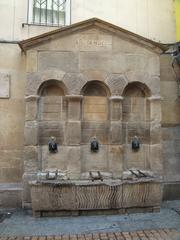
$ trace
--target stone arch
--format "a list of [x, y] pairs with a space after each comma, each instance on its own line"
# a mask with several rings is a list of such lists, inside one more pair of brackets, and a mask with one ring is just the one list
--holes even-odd
[[151, 95], [151, 91], [147, 85], [143, 83], [139, 82], [130, 82], [132, 83], [128, 83], [125, 87], [123, 91], [123, 94], [121, 94], [125, 97], [150, 97]]
[[109, 88], [104, 82], [96, 80], [92, 80], [87, 82], [86, 83], [82, 88], [80, 93], [82, 94], [80, 95], [89, 96], [95, 96], [108, 97], [112, 94], [111, 93]]
[[40, 84], [40, 85], [37, 92], [40, 96], [52, 95], [57, 96], [55, 95], [59, 96], [63, 96], [67, 95], [68, 91], [67, 88], [63, 82], [58, 80], [52, 79], [51, 80], [47, 80]]

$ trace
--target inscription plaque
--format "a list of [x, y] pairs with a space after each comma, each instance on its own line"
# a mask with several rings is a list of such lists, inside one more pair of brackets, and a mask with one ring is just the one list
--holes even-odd
[[0, 73], [0, 98], [9, 98], [10, 96], [10, 75], [6, 73]]
[[105, 50], [109, 49], [109, 51], [112, 47], [112, 36], [103, 34], [98, 34], [100, 35], [94, 34], [81, 34], [78, 39], [76, 39], [75, 45], [76, 43], [76, 48], [86, 51], [87, 50]]

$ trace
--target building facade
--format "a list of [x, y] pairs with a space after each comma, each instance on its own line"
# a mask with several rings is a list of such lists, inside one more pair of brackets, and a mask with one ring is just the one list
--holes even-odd
[[[25, 51], [19, 47], [18, 42], [50, 31], [55, 30], [64, 25], [70, 25], [93, 17], [97, 17], [155, 42], [168, 43], [176, 42], [175, 18], [173, 1], [169, 0], [152, 1], [152, 0], [143, 1], [137, 0], [120, 1], [116, 0], [110, 1], [91, 1], [91, 4], [84, 0], [70, 1], [44, 1], [4, 0], [0, 2], [0, 51], [1, 55], [0, 62], [0, 134], [1, 139], [0, 148], [0, 186], [1, 206], [20, 206], [22, 203], [22, 193], [33, 174], [29, 174], [29, 169], [33, 169], [35, 162], [27, 161], [25, 154], [27, 154], [29, 159], [36, 161], [36, 152], [27, 150], [36, 146], [32, 141], [37, 141], [36, 133], [28, 135], [28, 131], [31, 131], [33, 127], [27, 118], [32, 117], [27, 112], [34, 113], [34, 105], [28, 103], [25, 97], [27, 94], [27, 74], [41, 71], [46, 69], [51, 72], [54, 67], [57, 68], [54, 56], [48, 61], [53, 63], [50, 67], [46, 60], [46, 56], [42, 54], [41, 61], [37, 63], [37, 56], [34, 51]], [[145, 143], [152, 144], [155, 150], [150, 155], [146, 155], [147, 163], [141, 161], [139, 167], [143, 168], [146, 164], [150, 164], [149, 160], [153, 155], [154, 162], [152, 165], [160, 171], [164, 182], [164, 198], [176, 197], [180, 179], [179, 172], [180, 167], [179, 158], [180, 154], [179, 150], [180, 138], [180, 116], [178, 90], [178, 85], [174, 71], [171, 66], [172, 59], [167, 55], [162, 55], [159, 61], [149, 64], [140, 57], [146, 57], [147, 52], [143, 52], [142, 48], [139, 53], [129, 44], [131, 51], [129, 54], [130, 58], [124, 62], [117, 59], [117, 63], [109, 62], [111, 70], [107, 72], [122, 75], [126, 73], [131, 77], [135, 67], [140, 65], [140, 71], [144, 68], [143, 72], [150, 73], [155, 78], [148, 84], [154, 91], [152, 95], [158, 98], [161, 103], [158, 112], [154, 112], [158, 120], [159, 125], [152, 121], [150, 128], [153, 140], [157, 143]], [[69, 47], [68, 42], [73, 38], [73, 34], [67, 39], [67, 43], [62, 41], [62, 48], [57, 40], [57, 42], [49, 40], [48, 44], [37, 50], [39, 52], [48, 50], [55, 51], [57, 55], [59, 51], [69, 51]], [[99, 57], [101, 64], [91, 72], [95, 75], [90, 79], [93, 81], [103, 81], [108, 80], [103, 74], [103, 58]], [[105, 89], [106, 95], [102, 101], [105, 109], [101, 116], [97, 116], [97, 118], [106, 118], [108, 109], [106, 102], [110, 94]], [[86, 114], [85, 118], [88, 122], [92, 116], [88, 112], [95, 103], [87, 98]], [[106, 52], [107, 48], [111, 46], [108, 42], [112, 37], [107, 37], [105, 46], [98, 46], [92, 51], [98, 52], [99, 48]], [[143, 83], [148, 79], [146, 75], [136, 75], [135, 81]], [[64, 56], [63, 59], [67, 60], [65, 68], [74, 68], [75, 64], [69, 63], [74, 60]], [[90, 52], [84, 62], [84, 70], [88, 76], [87, 65], [92, 57]], [[102, 159], [99, 159], [99, 166], [103, 168], [107, 164], [110, 168], [113, 167], [107, 158], [106, 163], [102, 163]], [[78, 168], [82, 168], [88, 171], [92, 166], [85, 163]], [[158, 135], [157, 139], [153, 138], [153, 125], [156, 132], [161, 131]], [[101, 144], [108, 145], [107, 136], [101, 139]], [[88, 39], [80, 41], [78, 46], [83, 48]], [[122, 52], [117, 43], [117, 48], [113, 47], [113, 51]], [[45, 80], [52, 79], [57, 80], [58, 76], [53, 75]], [[134, 163], [130, 161], [126, 167], [135, 167]], [[142, 97], [150, 97], [147, 90]], [[119, 175], [122, 169], [119, 164], [117, 170]], [[120, 97], [123, 93], [123, 89], [119, 88], [119, 95]], [[80, 76], [74, 78], [66, 81], [76, 81]], [[86, 157], [86, 150], [82, 150], [82, 155], [84, 152], [84, 162]], [[42, 136], [41, 142], [47, 140], [46, 136]], [[127, 162], [132, 157], [126, 154]], [[28, 193], [23, 193], [29, 202]], [[124, 47], [128, 50], [128, 43], [124, 43]], [[149, 146], [147, 151], [143, 150], [144, 156], [149, 150]], [[117, 81], [123, 82], [123, 79], [118, 78]], [[64, 62], [59, 65], [59, 69], [63, 66]], [[131, 94], [131, 90], [127, 90], [127, 94]], [[47, 167], [51, 167], [47, 159]], [[68, 95], [64, 89], [63, 95]], [[97, 115], [95, 108], [93, 116]], [[142, 115], [143, 120], [148, 116]], [[75, 95], [84, 95], [76, 92]], [[122, 67], [122, 63], [128, 66]], [[139, 42], [143, 41], [140, 36]], [[71, 49], [72, 53], [77, 51]], [[120, 65], [118, 70], [116, 64]], [[98, 88], [99, 83], [94, 86]], [[33, 88], [34, 80], [31, 84]], [[27, 95], [35, 95], [35, 93], [29, 94]], [[149, 112], [149, 116], [154, 113]], [[119, 124], [114, 122], [114, 126]], [[161, 125], [161, 130], [157, 127]], [[87, 138], [85, 133], [83, 138]], [[130, 8], [129, 9], [129, 5], [134, 5]], [[81, 48], [79, 51], [85, 51]], [[53, 74], [58, 70], [56, 68]], [[71, 71], [67, 69], [65, 72]], [[43, 112], [40, 113], [44, 117]], [[104, 120], [104, 124], [108, 118]], [[84, 130], [86, 125], [84, 122]], [[81, 128], [81, 132], [85, 131]], [[118, 138], [121, 133], [116, 136]], [[62, 139], [59, 143], [63, 143]]]
[[179, 41], [180, 41], [180, 1], [179, 0], [175, 0], [175, 6], [176, 20], [176, 40]]

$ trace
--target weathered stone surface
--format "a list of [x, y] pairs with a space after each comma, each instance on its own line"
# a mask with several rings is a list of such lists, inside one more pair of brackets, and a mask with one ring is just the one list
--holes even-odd
[[43, 71], [49, 69], [58, 69], [65, 72], [78, 72], [79, 67], [78, 65], [79, 63], [78, 58], [78, 54], [74, 52], [53, 52], [47, 51], [48, 52], [43, 51], [45, 52], [39, 52], [38, 57], [38, 71]]
[[135, 54], [142, 54], [152, 56], [156, 56], [156, 54], [144, 47], [143, 48], [141, 42], [137, 43], [136, 44], [131, 41], [127, 41], [129, 40], [123, 37], [125, 36], [119, 36], [113, 35], [113, 51], [118, 51], [123, 52], [128, 54], [133, 52]]
[[81, 118], [81, 100], [83, 99], [75, 98], [70, 98], [68, 101], [68, 119], [71, 120], [80, 120]]
[[180, 155], [179, 145], [180, 143], [180, 127], [178, 126], [176, 127], [162, 128], [162, 136], [163, 140], [162, 145], [162, 152], [164, 171], [164, 176], [165, 180], [169, 182], [173, 182], [180, 181], [180, 177], [179, 173], [180, 169], [180, 163], [179, 159]]
[[15, 182], [13, 183], [20, 182], [22, 178], [23, 170], [22, 165], [19, 167], [20, 164], [16, 166], [6, 167], [2, 167], [0, 170], [0, 179], [1, 183], [8, 183]]
[[142, 181], [140, 180], [136, 182], [131, 181], [127, 182], [123, 182], [119, 181], [115, 182], [107, 181], [109, 182], [97, 182], [95, 183], [87, 181], [76, 181], [66, 182], [66, 184], [61, 183], [57, 183], [51, 184], [44, 182], [32, 182], [31, 187], [32, 205], [34, 213], [39, 212], [47, 211], [76, 210], [87, 210], [110, 209], [116, 209], [138, 207], [159, 207], [161, 200], [162, 195], [161, 192], [161, 186], [159, 182], [153, 181]]
[[48, 44], [43, 44], [44, 46], [39, 45], [35, 48], [39, 50], [44, 50], [44, 49], [48, 50], [59, 51], [107, 51], [112, 49], [112, 35], [104, 32], [96, 28], [93, 27], [90, 29], [81, 30], [81, 32], [72, 32], [71, 35], [65, 36], [61, 36], [61, 38], [56, 38], [48, 42]]
[[25, 146], [34, 145], [34, 146], [37, 145], [38, 141], [38, 125], [37, 121], [27, 121], [25, 125], [24, 133], [25, 137], [25, 141], [24, 144]]
[[160, 122], [152, 122], [150, 128], [150, 143], [152, 144], [156, 144], [160, 143], [162, 138], [161, 137], [161, 126]]
[[96, 121], [98, 122], [92, 121], [82, 121], [81, 129], [82, 129], [82, 135], [81, 143], [85, 144], [89, 143], [94, 136], [96, 136], [98, 140], [101, 144], [108, 144], [109, 142], [109, 133], [110, 125], [108, 121], [100, 121], [102, 122]]
[[122, 174], [123, 168], [123, 158], [124, 150], [122, 145], [111, 145], [109, 146], [108, 161], [108, 171], [112, 173], [113, 174], [113, 178], [120, 178]]
[[110, 72], [111, 72], [111, 54], [108, 52], [80, 52], [79, 57], [79, 70], [82, 71], [93, 70], [93, 71], [98, 69], [99, 71]]
[[32, 173], [24, 173], [22, 178], [23, 182], [23, 197], [22, 195], [23, 201], [23, 206], [27, 204], [27, 203], [31, 203], [31, 199], [30, 188], [29, 181], [37, 180], [36, 179], [36, 174]]
[[22, 187], [12, 187], [7, 186], [7, 190], [6, 188], [1, 189], [1, 186], [0, 189], [0, 207], [3, 208], [21, 208], [22, 206], [22, 189], [23, 191]]
[[158, 100], [154, 99], [154, 100], [152, 99], [150, 103], [151, 114], [150, 115], [150, 120], [154, 122], [154, 121], [158, 123], [160, 123], [162, 118], [161, 113], [161, 104], [160, 100], [156, 99]]
[[108, 100], [106, 97], [86, 96], [83, 99], [83, 119], [86, 121], [103, 121], [107, 120], [108, 116]]
[[66, 143], [69, 145], [79, 145], [81, 141], [81, 122], [79, 121], [71, 121], [70, 123], [70, 120], [67, 124], [66, 129]]
[[[44, 69], [44, 71], [31, 73], [27, 73], [26, 80], [26, 87], [25, 92], [26, 96], [33, 95], [37, 95], [38, 93], [39, 87], [40, 87], [42, 83], [46, 82], [48, 80], [54, 79], [60, 81], [61, 83], [65, 74], [64, 71], [60, 71], [59, 69]], [[68, 88], [67, 91], [68, 93]], [[35, 78], [35, 82], [34, 80]]]
[[28, 173], [32, 173], [36, 172], [39, 168], [38, 157], [38, 147], [36, 146], [25, 146], [24, 149], [24, 170], [27, 174], [28, 171]]
[[42, 167], [43, 170], [50, 169], [58, 169], [63, 171], [67, 171], [67, 175], [72, 179], [75, 179], [79, 177], [80, 176], [81, 168], [81, 160], [80, 147], [73, 147], [61, 145], [58, 145], [58, 152], [55, 154], [49, 153], [48, 146], [42, 146], [41, 149], [41, 158], [40, 160]]
[[111, 133], [111, 143], [114, 144], [122, 144], [122, 126], [121, 122], [117, 121], [111, 121], [110, 131]]
[[31, 51], [28, 51], [27, 56], [26, 68], [26, 72], [37, 72], [37, 55], [38, 57], [37, 51], [33, 50], [29, 50]]
[[107, 51], [112, 49], [112, 35], [103, 33], [103, 32], [98, 31], [94, 29], [94, 31], [90, 33], [86, 32], [83, 33], [78, 35], [75, 40], [75, 49], [81, 51], [97, 51], [95, 52], [102, 51]]
[[[172, 66], [173, 58], [172, 56], [168, 54], [169, 55], [165, 55], [165, 54], [160, 56], [160, 68], [161, 82], [164, 81], [162, 82], [166, 81], [170, 81], [172, 83], [173, 81], [176, 82], [176, 77], [174, 71], [175, 69], [177, 75], [180, 71], [177, 66], [177, 64], [174, 64], [174, 68], [176, 68], [173, 70]], [[161, 93], [165, 94], [168, 92], [164, 91]]]
[[161, 184], [154, 182], [145, 183], [141, 182], [143, 183], [136, 183], [124, 184], [123, 187], [123, 206], [126, 207], [135, 207], [142, 206], [140, 207], [151, 206], [159, 206], [160, 201], [161, 203], [162, 195]]
[[149, 151], [150, 149], [150, 159], [149, 164], [150, 162], [150, 167], [152, 170], [153, 171], [159, 173], [161, 176], [162, 174], [163, 169], [162, 156], [162, 144], [161, 143], [157, 144], [151, 145]]
[[123, 143], [131, 143], [134, 136], [138, 136], [139, 139], [141, 144], [149, 144], [150, 142], [150, 126], [148, 122], [136, 122], [138, 121], [130, 122], [126, 122], [124, 120], [122, 125], [123, 131]]
[[110, 119], [114, 121], [118, 121], [122, 120], [122, 99], [115, 96], [114, 96], [110, 98]]
[[173, 183], [169, 182], [171, 183], [165, 183], [163, 187], [163, 200], [167, 201], [168, 200], [179, 200], [180, 196], [180, 186], [179, 182], [174, 182], [176, 183], [172, 182]]
[[97, 80], [100, 81], [105, 82], [105, 81], [108, 77], [108, 73], [105, 71], [101, 71], [97, 69], [95, 70], [88, 70], [82, 71], [83, 75], [87, 78], [87, 81]]
[[56, 142], [59, 144], [63, 144], [65, 140], [65, 135], [64, 137], [65, 131], [65, 123], [62, 121], [40, 121], [38, 125], [38, 144], [43, 145], [47, 145], [50, 138], [52, 136], [56, 137]]
[[48, 149], [48, 145], [45, 145], [41, 146], [41, 159], [40, 159], [42, 167], [43, 170], [50, 169], [52, 169], [67, 170], [68, 161], [67, 156], [68, 151], [68, 147], [63, 146], [58, 144], [58, 152], [55, 154], [50, 153]]
[[94, 153], [95, 152], [91, 152], [90, 147], [90, 141], [88, 145], [82, 145], [81, 148], [81, 154], [82, 168], [82, 172], [95, 171], [105, 171], [105, 172], [109, 171], [108, 168], [108, 146], [106, 145], [102, 145], [100, 141], [99, 146], [99, 151]]
[[70, 146], [72, 147], [67, 147], [66, 153], [67, 157], [67, 164], [68, 176], [72, 179], [78, 179], [80, 178], [81, 168], [82, 167], [81, 164], [81, 149], [80, 145], [79, 147], [75, 146], [77, 147]]
[[[148, 169], [149, 167], [150, 162], [152, 159], [151, 160], [149, 159], [150, 155], [151, 157], [153, 156], [149, 154], [149, 145], [147, 144], [142, 144], [140, 145], [140, 149], [137, 151], [133, 151], [132, 148], [131, 144], [127, 144], [125, 145], [124, 146], [124, 167], [128, 169], [131, 168], [144, 169]], [[159, 160], [155, 160], [158, 162], [159, 162]]]
[[[52, 187], [45, 186], [41, 187], [44, 188], [39, 191], [39, 188], [35, 186], [31, 188], [31, 194], [32, 200], [36, 200], [34, 201], [32, 201], [32, 206], [35, 211], [38, 210], [57, 210], [61, 209], [64, 210], [72, 210], [76, 209], [75, 189], [73, 185], [71, 186], [65, 186], [65, 185], [62, 187], [56, 188], [56, 198], [54, 195], [54, 190]], [[43, 200], [44, 204], [41, 204]]]
[[67, 100], [65, 97], [57, 96], [43, 96], [45, 97], [41, 97], [38, 104], [39, 110], [38, 116], [39, 120], [50, 121], [59, 121], [66, 120], [67, 110]]
[[[117, 208], [121, 208], [122, 206], [122, 186], [116, 186], [98, 185], [94, 185], [88, 186], [80, 186], [76, 189], [77, 197], [78, 204], [77, 209], [82, 210], [86, 209], [89, 210], [102, 209]], [[113, 195], [113, 197], [109, 197]]]
[[10, 75], [7, 73], [0, 73], [0, 87], [1, 85], [0, 92], [0, 98], [9, 98], [10, 96]]
[[88, 79], [84, 74], [77, 72], [72, 72], [74, 73], [68, 72], [64, 75], [63, 81], [67, 87], [68, 89], [68, 94], [75, 95], [80, 95], [81, 93], [81, 91], [83, 87], [86, 83], [88, 80]]
[[26, 109], [25, 120], [28, 121], [32, 121], [37, 119], [38, 111], [38, 105], [37, 100], [34, 100], [30, 101], [26, 101]]

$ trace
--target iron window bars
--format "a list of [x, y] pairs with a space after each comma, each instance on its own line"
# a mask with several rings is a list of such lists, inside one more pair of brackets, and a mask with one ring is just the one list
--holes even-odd
[[32, 0], [31, 2], [33, 5], [31, 9], [32, 9], [32, 15], [31, 22], [32, 24], [43, 25], [62, 26], [66, 25], [65, 24], [66, 14], [66, 0]]

